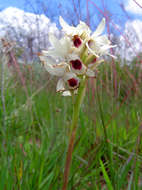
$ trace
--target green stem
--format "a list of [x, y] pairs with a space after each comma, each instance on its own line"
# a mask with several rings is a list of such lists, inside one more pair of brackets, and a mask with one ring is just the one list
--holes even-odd
[[79, 113], [82, 102], [85, 94], [86, 86], [86, 78], [83, 78], [80, 84], [80, 86], [78, 90], [78, 94], [76, 98], [75, 102], [73, 106], [73, 114], [72, 118], [71, 131], [70, 135], [68, 148], [66, 160], [64, 174], [63, 186], [62, 190], [66, 190], [67, 189], [69, 174], [72, 158], [72, 156], [74, 145], [76, 134], [77, 125], [79, 117]]
[[82, 79], [82, 80], [80, 84], [80, 86], [78, 90], [78, 94], [76, 98], [75, 102], [73, 106], [73, 114], [72, 119], [71, 130], [72, 132], [73, 128], [75, 128], [78, 122], [80, 108], [85, 94], [86, 86], [86, 78]]

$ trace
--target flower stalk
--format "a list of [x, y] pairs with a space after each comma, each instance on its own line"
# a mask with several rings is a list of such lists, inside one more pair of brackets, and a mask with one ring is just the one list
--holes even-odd
[[39, 56], [46, 70], [52, 75], [59, 77], [56, 88], [56, 91], [61, 93], [64, 96], [72, 96], [73, 102], [73, 111], [72, 122], [70, 130], [69, 142], [68, 147], [66, 160], [65, 164], [63, 184], [62, 190], [67, 190], [68, 183], [73, 151], [74, 149], [74, 145], [75, 141], [80, 109], [84, 96], [85, 96], [86, 84], [88, 77], [96, 78], [97, 71], [97, 67], [103, 62], [102, 56], [106, 55], [110, 55], [108, 50], [113, 47], [110, 42], [106, 35], [102, 34], [105, 28], [105, 19], [103, 18], [99, 25], [93, 33], [90, 29], [85, 23], [81, 21], [76, 27], [68, 25], [61, 16], [59, 19], [64, 35], [59, 39], [53, 34], [49, 34], [49, 41], [51, 45], [47, 51], [43, 50]]
[[80, 108], [85, 95], [86, 87], [86, 80], [87, 80], [85, 76], [81, 81], [80, 86], [78, 90], [78, 94], [73, 105], [73, 114], [72, 119], [71, 130], [70, 135], [68, 148], [66, 160], [64, 172], [63, 186], [62, 190], [66, 190], [67, 188], [69, 176], [70, 169], [72, 160], [72, 156], [74, 147], [74, 144], [76, 136], [77, 127], [79, 116]]

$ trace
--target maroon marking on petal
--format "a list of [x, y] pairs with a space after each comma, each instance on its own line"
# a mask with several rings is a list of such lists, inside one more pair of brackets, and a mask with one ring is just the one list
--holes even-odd
[[95, 63], [97, 61], [97, 57], [95, 57], [92, 62], [93, 63]]
[[74, 78], [72, 78], [68, 80], [68, 83], [70, 87], [76, 87], [78, 84], [78, 80]]
[[88, 43], [89, 47], [91, 47], [93, 43], [92, 40], [89, 40]]
[[73, 39], [74, 46], [78, 48], [82, 43], [82, 42], [79, 36], [75, 35]]
[[71, 63], [73, 68], [76, 70], [81, 70], [82, 68], [82, 63], [79, 59], [75, 59], [77, 60], [73, 60], [69, 62]]

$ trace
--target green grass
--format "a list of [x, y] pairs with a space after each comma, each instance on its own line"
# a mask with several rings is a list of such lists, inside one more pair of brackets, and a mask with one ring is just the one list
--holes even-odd
[[[142, 189], [142, 142], [141, 138], [142, 134], [142, 99], [141, 93], [136, 93], [135, 88], [134, 81], [126, 74], [126, 70], [116, 65], [117, 71], [117, 96], [114, 95], [114, 89], [111, 79], [110, 66], [100, 68], [100, 73], [96, 81], [89, 81], [87, 93], [80, 112], [80, 117], [77, 132], [77, 136], [74, 149], [71, 170], [69, 179], [68, 190], [95, 190], [110, 189], [119, 190], [123, 189], [132, 190], [138, 190]], [[70, 97], [63, 97], [55, 93], [55, 82], [49, 79], [41, 68], [41, 73], [34, 70], [30, 74], [26, 72], [26, 86], [28, 90], [28, 98], [26, 94], [18, 76], [10, 77], [5, 83], [6, 87], [5, 92], [6, 110], [5, 127], [2, 126], [2, 109], [0, 111], [0, 190], [60, 190], [62, 186], [63, 174], [66, 155], [72, 115], [72, 102]], [[138, 71], [128, 68], [135, 78]], [[138, 84], [138, 90], [141, 92], [141, 84]], [[105, 70], [108, 74], [108, 80], [106, 79]], [[0, 108], [2, 108], [2, 102], [0, 100]]]

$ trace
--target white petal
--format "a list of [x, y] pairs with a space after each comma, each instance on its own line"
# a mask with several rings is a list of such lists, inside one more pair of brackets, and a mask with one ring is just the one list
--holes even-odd
[[54, 59], [57, 58], [63, 58], [63, 60], [66, 54], [67, 56], [67, 54], [66, 50], [62, 47], [60, 46], [59, 48], [48, 50], [48, 53], [47, 51], [46, 55], [54, 58]]
[[108, 35], [101, 35], [103, 36], [99, 36], [93, 41], [97, 41], [95, 42], [106, 45], [110, 45], [111, 43], [107, 36]]
[[87, 76], [90, 77], [95, 77], [96, 76], [94, 71], [89, 69], [88, 69], [86, 73]]
[[57, 49], [60, 47], [60, 43], [58, 39], [52, 34], [49, 34], [49, 41], [54, 48]]
[[87, 24], [81, 21], [80, 20], [80, 24], [77, 26], [78, 34], [79, 35], [81, 36], [84, 32], [88, 37], [90, 35], [91, 31]]
[[61, 64], [59, 64], [55, 65], [45, 64], [45, 68], [51, 75], [60, 76], [60, 77], [64, 75], [67, 67], [66, 63], [65, 65]]
[[42, 56], [39, 56], [40, 60], [45, 64], [55, 65], [56, 63], [57, 62], [48, 57], [44, 56], [40, 55]]
[[65, 90], [65, 86], [64, 81], [62, 78], [58, 80], [56, 90], [57, 92], [64, 91]]
[[78, 55], [74, 53], [70, 54], [69, 54], [68, 58], [69, 56], [68, 61], [79, 59], [80, 59]]
[[[52, 34], [50, 37], [50, 41], [52, 44], [54, 48], [50, 50], [48, 50], [48, 56], [56, 57], [57, 58], [61, 57], [64, 58], [68, 55], [72, 46], [72, 42], [71, 42], [70, 38], [69, 38], [66, 36], [62, 38], [59, 40], [56, 39], [56, 36], [55, 38]], [[47, 55], [47, 52], [46, 53]]]
[[61, 94], [64, 96], [71, 96], [71, 92], [69, 91], [65, 91]]
[[64, 30], [64, 28], [69, 28], [71, 27], [64, 21], [64, 20], [60, 15], [59, 20], [60, 24]]
[[106, 54], [108, 55], [114, 59], [118, 59], [117, 58], [116, 56], [109, 53]]
[[78, 79], [75, 73], [69, 72], [65, 74], [64, 77], [65, 82], [66, 81], [72, 78], [74, 78]]
[[48, 50], [48, 53], [45, 54], [48, 56], [50, 56], [54, 58], [58, 58], [62, 56], [61, 55], [60, 52], [56, 52], [58, 51], [51, 49], [53, 50]]
[[54, 49], [56, 48], [52, 49], [54, 48], [47, 50], [49, 51], [43, 50], [42, 51], [42, 55], [46, 57], [49, 56], [54, 57], [52, 58], [57, 58], [61, 57], [61, 56], [60, 52], [56, 51], [62, 48], [58, 48]]
[[113, 46], [109, 45], [105, 45], [101, 47], [100, 48], [100, 54], [103, 55], [108, 52], [109, 49], [114, 47], [116, 46], [111, 45]]
[[49, 35], [49, 40], [52, 46], [52, 49], [50, 49], [47, 51], [42, 51], [43, 55], [55, 57], [57, 58], [61, 57], [65, 57], [68, 53], [71, 47], [71, 41], [68, 37], [64, 37], [59, 40], [52, 34]]
[[57, 56], [55, 49], [51, 48], [53, 49], [49, 49], [48, 51], [42, 50], [42, 56], [48, 57], [49, 56], [54, 57], [55, 58], [60, 56], [58, 54]]
[[86, 30], [90, 30], [88, 26], [85, 22], [81, 21], [80, 20], [80, 25], [79, 23], [78, 27], [83, 29]]
[[89, 64], [88, 67], [89, 69], [94, 70], [103, 62], [105, 61], [103, 59], [99, 59], [101, 60], [98, 60], [94, 63]]
[[94, 38], [97, 36], [100, 36], [98, 35], [102, 34], [103, 30], [104, 32], [105, 24], [105, 18], [102, 19], [102, 20], [95, 31], [92, 35], [91, 37]]
[[66, 36], [64, 37], [60, 40], [61, 47], [59, 48], [59, 52], [60, 51], [62, 55], [67, 56], [67, 53], [68, 55], [72, 45], [71, 39]]
[[61, 16], [59, 18], [60, 25], [62, 26], [64, 33], [65, 31], [68, 35], [72, 35], [70, 34], [74, 33], [75, 27], [73, 27], [69, 25], [65, 22]]
[[86, 45], [88, 49], [89, 52], [94, 55], [98, 58], [100, 56], [95, 52], [97, 51], [95, 51], [89, 47], [89, 45], [87, 41]]
[[48, 51], [46, 50], [42, 50], [42, 53], [40, 53], [44, 56], [48, 56]]
[[73, 91], [75, 95], [76, 94], [78, 93], [78, 89], [76, 89]]

